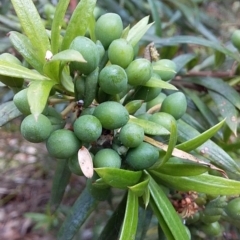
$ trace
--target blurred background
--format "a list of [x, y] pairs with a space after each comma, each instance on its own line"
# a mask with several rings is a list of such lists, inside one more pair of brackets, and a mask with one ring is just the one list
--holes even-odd
[[[52, 216], [47, 206], [51, 189], [51, 181], [56, 161], [48, 156], [44, 144], [33, 144], [24, 140], [19, 132], [21, 117], [0, 127], [0, 240], [7, 240], [50, 240], [55, 239], [55, 234], [69, 209], [81, 191], [86, 180], [73, 174], [60, 209]], [[150, 29], [140, 44], [140, 55], [147, 44], [154, 41], [154, 37], [159, 37], [164, 41], [159, 46], [160, 57], [172, 59], [181, 53], [194, 53], [198, 56], [194, 61], [203, 62], [212, 54], [211, 50], [195, 45], [168, 45], [164, 39], [181, 35], [201, 37], [213, 41], [221, 42], [227, 46], [230, 42], [230, 36], [234, 30], [240, 28], [240, 1], [230, 0], [226, 1], [192, 0], [148, 0], [98, 0], [95, 15], [96, 19], [102, 14], [109, 12], [114, 12], [119, 14], [123, 20], [125, 28], [128, 24], [133, 25], [143, 17], [149, 15], [150, 22], [155, 21], [155, 25]], [[21, 31], [20, 25], [9, 0], [0, 0], [0, 53], [8, 52], [20, 58], [19, 54], [13, 49], [7, 35], [11, 31]], [[112, 203], [103, 202], [99, 206], [95, 215], [83, 227], [75, 239], [89, 240], [95, 239], [102, 226], [103, 220], [111, 214], [114, 202], [118, 202], [122, 191], [115, 191]], [[57, 1], [38, 0], [34, 2], [47, 29], [50, 29]], [[0, 104], [13, 99], [13, 92], [0, 83]], [[156, 221], [153, 217], [152, 225], [147, 233], [148, 239], [158, 239]], [[67, 23], [78, 2], [77, 0], [71, 0], [65, 21]], [[236, 232], [229, 227], [225, 239], [239, 239]], [[221, 67], [221, 71], [228, 71], [231, 64], [227, 62]]]

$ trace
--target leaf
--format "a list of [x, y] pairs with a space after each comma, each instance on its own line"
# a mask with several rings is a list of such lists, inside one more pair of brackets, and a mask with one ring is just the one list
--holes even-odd
[[131, 116], [129, 120], [129, 122], [132, 122], [140, 126], [144, 129], [144, 133], [146, 134], [155, 135], [169, 135], [170, 133], [167, 129], [160, 125], [150, 121], [142, 119], [134, 118], [136, 117]]
[[69, 74], [67, 68], [65, 67], [62, 72], [61, 77], [61, 83], [66, 90], [71, 93], [74, 93], [74, 86], [72, 78]]
[[155, 34], [160, 37], [162, 36], [162, 27], [161, 18], [159, 16], [158, 8], [157, 8], [155, 0], [148, 0], [153, 18], [155, 27]]
[[144, 101], [145, 100], [135, 100], [128, 102], [124, 107], [126, 108], [129, 114], [134, 114], [142, 105]]
[[80, 195], [68, 213], [68, 214], [59, 231], [57, 237], [58, 240], [69, 240], [73, 239], [73, 238], [79, 229], [85, 222], [89, 216], [93, 211], [96, 207], [98, 202], [94, 199], [87, 189], [85, 188], [81, 193]]
[[58, 51], [60, 47], [60, 38], [61, 28], [64, 22], [64, 17], [66, 13], [70, 0], [60, 0], [57, 5], [56, 8], [54, 15], [54, 16], [51, 29], [51, 50], [53, 54], [56, 54]]
[[48, 61], [44, 64], [43, 69], [44, 75], [48, 76], [51, 80], [58, 82], [60, 81], [59, 77], [60, 71], [60, 62], [55, 61], [51, 62], [53, 61]]
[[149, 16], [147, 16], [143, 18], [130, 29], [126, 40], [134, 47], [144, 35], [146, 33], [153, 23], [148, 24], [149, 18]]
[[92, 178], [94, 171], [93, 167], [93, 163], [92, 158], [88, 150], [88, 149], [83, 146], [79, 149], [78, 154], [78, 161], [81, 169], [85, 177], [86, 176], [88, 178]]
[[114, 168], [111, 168], [108, 167], [104, 168], [95, 168], [95, 170], [100, 177], [108, 184], [113, 187], [118, 188], [125, 189], [130, 186], [137, 184], [140, 179], [142, 175], [142, 171], [132, 171]]
[[[181, 220], [173, 206], [161, 188], [154, 180], [150, 175], [150, 177], [149, 188], [152, 199], [155, 204], [157, 209], [160, 213], [166, 225], [165, 225], [169, 230], [169, 231], [174, 238], [176, 240], [185, 240], [189, 239], [185, 228]], [[151, 205], [151, 199], [150, 201], [150, 207]], [[164, 232], [165, 228], [163, 228]], [[165, 234], [167, 233], [165, 230]]]
[[81, 0], [78, 4], [73, 13], [71, 17], [64, 36], [61, 49], [64, 50], [68, 49], [73, 39], [78, 36], [84, 36], [86, 32], [94, 10], [96, 4], [96, 0]]
[[146, 190], [148, 186], [149, 180], [149, 176], [147, 175], [144, 180], [140, 182], [135, 185], [128, 187], [135, 195], [139, 197], [143, 195]]
[[45, 59], [41, 59], [37, 53], [36, 55], [36, 50], [33, 46], [28, 38], [24, 35], [20, 33], [13, 31], [11, 31], [8, 36], [9, 36], [9, 38], [14, 47], [22, 56], [30, 65], [40, 73], [43, 73], [43, 66], [45, 62]]
[[40, 59], [44, 59], [47, 50], [50, 50], [50, 45], [48, 37], [42, 20], [39, 15], [37, 10], [32, 0], [11, 0], [12, 3], [15, 11], [21, 24], [24, 33], [26, 34], [30, 41], [36, 52], [35, 54], [39, 56]]
[[188, 160], [180, 159], [182, 158], [173, 157], [169, 159], [167, 163], [162, 166], [158, 167], [157, 169], [149, 170], [149, 172], [154, 171], [156, 171], [165, 174], [176, 176], [193, 176], [202, 174], [209, 170], [209, 169], [207, 166], [198, 164], [193, 162], [189, 162]]
[[151, 174], [155, 177], [161, 180], [161, 182], [162, 182], [169, 187], [173, 188], [180, 191], [194, 191], [208, 194], [213, 195], [239, 195], [240, 193], [240, 182], [238, 181], [233, 180], [215, 176], [206, 174], [203, 174], [195, 176], [175, 176], [163, 174], [155, 171], [151, 171]]
[[49, 94], [51, 89], [56, 83], [55, 81], [33, 81], [35, 82], [31, 82], [28, 88], [27, 94], [28, 100], [30, 107], [31, 112], [35, 117], [36, 118], [41, 114], [45, 107], [48, 99]]
[[225, 119], [223, 120], [211, 128], [197, 136], [187, 141], [177, 145], [176, 148], [177, 148], [184, 151], [188, 152], [195, 149], [200, 146], [216, 134], [223, 125], [225, 123]]
[[203, 78], [198, 78], [184, 79], [186, 80], [203, 86], [206, 87], [206, 88], [218, 93], [223, 96], [227, 99], [233, 104], [240, 110], [240, 96], [238, 92], [232, 87], [221, 79], [219, 78], [205, 77], [201, 77]]
[[0, 127], [1, 127], [5, 124], [14, 119], [22, 115], [22, 113], [18, 110], [13, 101], [8, 101], [10, 102], [7, 102], [0, 104]]
[[215, 56], [215, 67], [217, 68], [221, 66], [224, 62], [226, 58], [226, 55], [223, 53], [219, 51], [215, 51], [214, 58]]
[[64, 50], [54, 55], [50, 60], [51, 62], [56, 61], [64, 61], [69, 62], [71, 61], [86, 62], [86, 61], [83, 57], [81, 53], [75, 50], [71, 49], [66, 49], [68, 50]]
[[173, 68], [161, 65], [160, 63], [159, 65], [157, 61], [154, 65], [153, 63], [153, 71], [157, 73], [160, 73], [161, 75], [161, 72], [172, 73], [176, 73], [175, 69], [174, 71]]
[[199, 45], [211, 48], [215, 50], [217, 50], [225, 54], [226, 55], [231, 57], [239, 62], [240, 62], [240, 57], [237, 52], [233, 52], [226, 47], [224, 47], [221, 43], [204, 39], [204, 38], [193, 36], [176, 36], [168, 38], [161, 38], [154, 35], [148, 34], [143, 37], [143, 40], [147, 41], [154, 42], [156, 47], [166, 46], [170, 46], [182, 44], [192, 44]]
[[194, 59], [196, 58], [196, 55], [191, 53], [187, 53], [189, 54], [182, 54], [174, 58], [173, 60], [175, 63], [177, 67], [176, 71], [177, 73], [181, 71], [179, 70], [182, 70], [184, 67], [185, 66]]
[[29, 69], [17, 64], [8, 62], [1, 60], [0, 61], [0, 75], [2, 75], [14, 77], [21, 78], [25, 78], [31, 81], [33, 80], [37, 80], [41, 81], [50, 80], [49, 78], [42, 75]]
[[69, 182], [71, 174], [71, 172], [68, 167], [68, 161], [64, 159], [58, 159], [53, 179], [51, 194], [50, 200], [50, 204], [53, 211], [54, 211], [57, 209], [61, 202], [65, 191], [65, 189]]
[[178, 90], [175, 86], [167, 82], [160, 79], [154, 78], [156, 77], [151, 77], [151, 78], [144, 86], [148, 87], [159, 88], [174, 90]]
[[[240, 175], [240, 168], [232, 158], [219, 146], [212, 141], [208, 140], [200, 146], [199, 147], [195, 149], [195, 151], [207, 159], [209, 159], [213, 164], [218, 166], [225, 170], [233, 173], [237, 175]], [[178, 141], [182, 143], [198, 136], [200, 133], [192, 127], [186, 123], [181, 120], [178, 120]]]
[[127, 240], [125, 239], [133, 240], [135, 239], [137, 227], [138, 219], [138, 197], [130, 190], [128, 190], [127, 204], [126, 205], [125, 214], [123, 223], [120, 235], [119, 240]]
[[226, 123], [231, 130], [235, 135], [236, 137], [237, 133], [238, 121], [237, 122], [238, 117], [238, 113], [234, 105], [230, 102], [223, 96], [213, 91], [208, 91], [211, 97], [217, 106], [219, 110], [219, 112], [226, 121]]

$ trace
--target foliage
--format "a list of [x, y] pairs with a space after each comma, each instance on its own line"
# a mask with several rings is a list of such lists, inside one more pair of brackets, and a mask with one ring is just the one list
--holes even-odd
[[[4, 82], [15, 94], [27, 89], [26, 99], [34, 126], [43, 115], [50, 120], [53, 134], [66, 127], [65, 119], [71, 116], [71, 145], [63, 136], [54, 141], [50, 141], [52, 135], [46, 140], [48, 148], [59, 157], [55, 171], [50, 206], [53, 215], [58, 209], [71, 175], [70, 158], [77, 154], [77, 166], [82, 177], [87, 179], [86, 187], [72, 206], [58, 233], [58, 239], [72, 239], [97, 206], [99, 201], [111, 199], [112, 188], [122, 189], [124, 193], [121, 201], [100, 234], [99, 239], [140, 239], [144, 239], [146, 232], [138, 230], [141, 224], [148, 226], [152, 214], [157, 218], [159, 225], [159, 234], [169, 239], [183, 240], [190, 239], [190, 235], [196, 239], [221, 236], [221, 230], [218, 226], [218, 221], [224, 221], [224, 224], [231, 224], [228, 202], [231, 198], [240, 195], [240, 166], [237, 160], [239, 141], [237, 137], [240, 105], [240, 99], [237, 84], [239, 83], [238, 68], [240, 61], [239, 52], [231, 45], [220, 42], [210, 29], [217, 22], [211, 22], [208, 16], [199, 10], [204, 1], [159, 1], [149, 0], [147, 5], [140, 1], [124, 1], [124, 8], [113, 1], [100, 1], [96, 7], [96, 0], [83, 0], [79, 2], [67, 24], [64, 19], [70, 1], [60, 0], [57, 5], [45, 11], [45, 21], [43, 21], [32, 0], [11, 0], [17, 16], [7, 36], [22, 61], [22, 65], [0, 58], [0, 76], [25, 80], [21, 87], [13, 87]], [[130, 59], [122, 65], [119, 59], [113, 64], [109, 61], [108, 46], [103, 46], [98, 39], [95, 28], [98, 17], [94, 9], [101, 11], [106, 3], [110, 11], [119, 13], [125, 25], [132, 21], [131, 14], [138, 22], [123, 29], [122, 35], [131, 53]], [[71, 48], [71, 43], [79, 36], [86, 36], [98, 54], [95, 60], [99, 62], [91, 73], [82, 74], [78, 64], [88, 64], [81, 51], [82, 46], [78, 49]], [[73, 122], [85, 115], [92, 115], [99, 120], [97, 128], [96, 141], [85, 141], [84, 137], [78, 138], [74, 134]], [[137, 125], [145, 135], [142, 141], [132, 150], [118, 138], [122, 127], [129, 123]], [[103, 148], [113, 149], [121, 159], [121, 168], [109, 166], [104, 161], [104, 166], [99, 168], [94, 165], [94, 155]], [[10, 100], [0, 105], [0, 122], [1, 126], [21, 115], [21, 109]], [[140, 83], [136, 81], [138, 72], [128, 68], [135, 60], [131, 57], [135, 50], [135, 58], [142, 56], [149, 61], [149, 76]], [[131, 159], [141, 160], [149, 163], [136, 168], [127, 162], [131, 153]], [[151, 116], [160, 111], [170, 114], [171, 118], [151, 120]], [[49, 221], [48, 225], [55, 224], [48, 212], [49, 216], [29, 214], [29, 217]], [[167, 95], [147, 110], [145, 105], [158, 97], [161, 91]], [[135, 153], [143, 141], [149, 145], [140, 156]], [[109, 74], [109, 66], [116, 66], [124, 74]], [[1, 52], [6, 51], [10, 45], [5, 39], [1, 41]], [[61, 103], [64, 109], [60, 114], [54, 107]], [[86, 138], [93, 139], [88, 135], [94, 130], [85, 128]], [[100, 81], [101, 73], [106, 75], [110, 85], [105, 82], [106, 76]], [[66, 152], [70, 154], [69, 159], [60, 159]], [[115, 53], [119, 44], [113, 44], [111, 50]], [[231, 72], [221, 72], [221, 68], [232, 68]], [[133, 80], [134, 84], [127, 82], [131, 72]], [[235, 217], [235, 224], [239, 229], [239, 218]], [[182, 97], [172, 97], [177, 91]], [[176, 28], [180, 29], [180, 34], [174, 34]], [[142, 212], [146, 212], [146, 217], [141, 219]], [[161, 59], [173, 59], [160, 62], [158, 52]], [[146, 14], [151, 14], [151, 24]], [[198, 220], [192, 221], [198, 213]], [[116, 82], [122, 82], [118, 87]], [[167, 106], [165, 110], [160, 105]], [[140, 45], [140, 52], [136, 50]]]

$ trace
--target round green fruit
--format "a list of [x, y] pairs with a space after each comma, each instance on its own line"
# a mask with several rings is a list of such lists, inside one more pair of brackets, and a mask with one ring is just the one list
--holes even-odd
[[91, 72], [95, 70], [99, 63], [99, 57], [98, 48], [94, 42], [88, 38], [87, 37], [79, 36], [72, 41], [69, 48], [77, 51], [82, 54], [83, 58], [87, 61], [85, 62], [71, 62], [70, 67], [72, 72], [73, 71], [78, 71], [86, 75], [90, 74]]
[[232, 199], [228, 204], [225, 209], [225, 212], [226, 210], [227, 215], [233, 219], [238, 220], [240, 220], [240, 198], [238, 197], [239, 198]]
[[133, 98], [136, 100], [144, 100], [146, 102], [150, 101], [158, 96], [161, 91], [161, 88], [157, 88], [141, 86], [141, 87], [136, 88], [135, 92], [134, 93]]
[[95, 31], [96, 39], [100, 41], [103, 45], [105, 49], [107, 49], [113, 40], [120, 38], [123, 30], [123, 24], [121, 19], [120, 16], [114, 13], [107, 13], [103, 15], [97, 20], [95, 27]]
[[176, 120], [180, 119], [186, 111], [187, 109], [187, 103], [185, 95], [181, 92], [176, 92], [166, 97], [162, 103], [162, 105], [160, 111], [163, 112], [168, 113], [173, 116]]
[[158, 113], [154, 113], [149, 119], [149, 120], [158, 124], [162, 126], [168, 130], [171, 131], [171, 124], [175, 124], [176, 126], [176, 121], [174, 117], [171, 115], [167, 113], [163, 112], [156, 112]]
[[83, 176], [83, 173], [80, 167], [78, 160], [78, 155], [77, 153], [75, 154], [71, 157], [68, 160], [68, 166], [71, 172], [77, 175], [82, 176]]
[[231, 41], [234, 46], [239, 50], [240, 50], [240, 30], [235, 30], [232, 35], [231, 37]]
[[152, 75], [152, 66], [150, 61], [146, 59], [142, 58], [140, 58], [131, 62], [127, 68], [126, 71], [128, 79], [128, 83], [133, 86], [145, 85], [150, 79]]
[[124, 126], [123, 126], [119, 134], [119, 138], [123, 145], [127, 147], [132, 148], [139, 146], [143, 141], [144, 137], [144, 132], [143, 128], [136, 124], [132, 123], [128, 123]]
[[114, 64], [121, 66], [122, 68], [126, 68], [132, 61], [134, 57], [134, 50], [131, 44], [130, 44], [124, 39], [120, 38], [113, 41], [110, 45], [108, 49], [108, 56], [111, 63]]
[[131, 148], [128, 152], [126, 157], [126, 161], [133, 169], [137, 170], [141, 170], [146, 169], [154, 165], [157, 161], [159, 157], [159, 151], [153, 146], [148, 143], [142, 142], [139, 146], [135, 148]]
[[107, 101], [109, 102], [104, 102], [97, 106], [94, 111], [93, 114], [94, 116], [98, 118], [101, 123], [103, 127], [103, 128], [107, 129], [112, 130], [120, 128], [125, 125], [128, 122], [129, 118], [129, 114], [128, 112], [120, 103], [112, 101]]
[[161, 92], [160, 93], [156, 98], [155, 98], [148, 102], [147, 101], [146, 108], [148, 110], [153, 107], [157, 105], [162, 104], [163, 100], [166, 98], [166, 94], [165, 94]]
[[117, 94], [123, 91], [127, 88], [127, 76], [125, 70], [121, 67], [117, 65], [108, 65], [102, 69], [99, 75], [99, 84], [101, 89], [106, 93], [112, 95]]
[[75, 121], [73, 126], [74, 132], [79, 139], [83, 142], [87, 142], [88, 143], [96, 141], [100, 136], [102, 132], [102, 126], [99, 120], [95, 116], [91, 115], [85, 115], [81, 116]]
[[153, 64], [153, 65], [158, 67], [158, 69], [155, 68], [154, 71], [156, 73], [160, 76], [163, 81], [168, 81], [175, 77], [177, 68], [175, 63], [171, 60], [167, 59], [161, 59], [154, 63]]
[[109, 149], [105, 148], [107, 149], [103, 149], [99, 151], [98, 151], [94, 157], [93, 162], [94, 167], [97, 168], [107, 167], [114, 168], [120, 168], [121, 166], [121, 158], [118, 154], [117, 152], [112, 149]]
[[48, 151], [51, 156], [61, 159], [67, 159], [71, 157], [78, 152], [78, 151], [81, 146], [81, 142], [72, 131], [65, 129], [60, 129], [51, 133], [51, 134], [47, 140], [46, 145]]
[[24, 114], [24, 115], [28, 115], [31, 114], [30, 107], [27, 96], [27, 93], [28, 89], [24, 89], [20, 91], [14, 95], [13, 101], [16, 106], [20, 112]]
[[208, 224], [215, 222], [217, 222], [221, 217], [221, 215], [213, 215], [213, 216], [202, 213], [200, 215], [200, 219], [203, 223]]
[[42, 142], [48, 138], [52, 130], [52, 126], [50, 120], [45, 116], [41, 114], [38, 116], [37, 121], [34, 116], [34, 115], [31, 114], [24, 118], [23, 122], [22, 120], [20, 131], [24, 138], [30, 142], [37, 143]]
[[220, 236], [222, 232], [221, 227], [219, 223], [220, 222], [212, 222], [214, 223], [206, 224], [205, 224], [199, 227], [201, 231], [202, 231], [207, 235], [212, 237], [219, 236]]
[[[13, 87], [18, 88], [22, 87], [24, 80], [23, 78], [14, 77], [2, 75], [0, 75], [0, 81], [6, 85], [10, 87]], [[8, 63], [20, 65], [21, 67], [21, 62], [14, 56], [12, 54], [6, 53], [4, 53], [0, 55], [0, 61], [8, 62]]]

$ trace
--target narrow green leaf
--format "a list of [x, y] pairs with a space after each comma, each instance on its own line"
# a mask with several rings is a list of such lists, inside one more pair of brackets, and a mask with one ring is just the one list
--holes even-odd
[[62, 72], [61, 74], [61, 78], [60, 80], [62, 85], [68, 92], [73, 93], [74, 93], [74, 86], [72, 78], [69, 74], [67, 68], [65, 67]]
[[231, 130], [235, 135], [236, 137], [237, 133], [238, 121], [237, 122], [238, 116], [238, 112], [233, 104], [224, 97], [224, 96], [210, 90], [208, 91], [211, 97], [217, 106], [219, 110], [219, 112], [222, 116], [222, 117], [226, 119], [226, 123]]
[[146, 189], [142, 197], [143, 199], [144, 205], [146, 210], [147, 206], [148, 207], [150, 199], [150, 193], [149, 188], [146, 188]]
[[85, 188], [81, 193], [81, 194], [76, 201], [70, 210], [58, 233], [57, 238], [59, 240], [69, 240], [73, 239], [73, 238], [79, 229], [85, 222], [86, 220], [96, 207], [98, 202], [94, 199], [87, 189]]
[[69, 182], [71, 174], [71, 172], [68, 167], [68, 161], [64, 159], [58, 159], [53, 179], [51, 194], [50, 201], [51, 209], [55, 211], [57, 209], [61, 202], [65, 191], [65, 189]]
[[7, 102], [0, 104], [0, 127], [1, 127], [8, 122], [16, 118], [17, 117], [21, 116], [22, 114], [17, 108], [13, 102], [14, 101], [10, 101], [8, 102]]
[[128, 102], [125, 106], [125, 107], [127, 110], [129, 114], [134, 114], [142, 105], [144, 101], [145, 100], [135, 100]]
[[197, 57], [195, 56], [197, 55], [190, 53], [186, 54], [182, 54], [178, 56], [173, 59], [172, 59], [175, 63], [177, 67], [176, 73], [177, 71], [177, 73], [182, 69], [190, 62]]
[[160, 73], [164, 71], [165, 72], [172, 73], [176, 73], [176, 71], [169, 67], [164, 66], [160, 64], [159, 65], [157, 61], [154, 65], [153, 63], [153, 71], [157, 73], [159, 72]]
[[154, 77], [152, 77], [144, 86], [148, 87], [159, 88], [174, 90], [178, 90], [175, 86], [167, 82], [160, 79], [158, 79]]
[[153, 18], [155, 27], [155, 34], [160, 37], [162, 36], [162, 27], [161, 18], [160, 18], [157, 6], [155, 0], [148, 0]]
[[170, 231], [175, 240], [185, 240], [189, 239], [189, 238], [186, 231], [184, 226], [181, 220], [173, 206], [161, 188], [154, 180], [152, 177], [150, 177], [149, 188], [151, 196], [158, 210], [161, 214], [166, 225]]
[[44, 64], [43, 69], [44, 75], [48, 76], [51, 80], [58, 82], [60, 81], [59, 77], [60, 71], [60, 62], [56, 61], [48, 61]]
[[217, 68], [221, 66], [224, 62], [226, 58], [226, 55], [224, 53], [217, 51], [216, 50], [214, 55], [215, 59], [215, 67]]
[[144, 133], [146, 134], [155, 135], [169, 135], [170, 133], [167, 129], [162, 126], [151, 121], [146, 120], [142, 119], [138, 119], [138, 118], [131, 117], [129, 121], [130, 122], [132, 122], [140, 126], [144, 129]]
[[171, 125], [170, 138], [168, 143], [168, 147], [166, 152], [163, 158], [160, 163], [159, 167], [163, 166], [169, 159], [171, 156], [177, 142], [177, 126], [176, 121], [171, 121]]
[[[207, 141], [197, 148], [194, 150], [197, 152], [201, 155], [207, 159], [208, 159], [215, 165], [216, 165], [225, 170], [237, 174], [235, 175], [240, 175], [240, 168], [234, 160], [219, 146], [209, 139], [208, 141]], [[181, 120], [178, 120], [178, 141], [182, 143], [189, 140], [194, 138], [200, 135], [200, 133], [192, 127], [186, 123]]]
[[60, 0], [57, 5], [56, 8], [52, 24], [51, 33], [51, 50], [53, 54], [55, 54], [59, 51], [60, 45], [60, 36], [61, 28], [64, 22], [64, 17], [68, 7], [70, 0]]
[[28, 38], [24, 35], [20, 33], [13, 31], [12, 30], [9, 34], [9, 38], [14, 47], [22, 56], [30, 65], [40, 73], [43, 73], [43, 64], [45, 63], [45, 59], [41, 59], [37, 53], [36, 55], [36, 51]]
[[42, 75], [37, 72], [34, 72], [34, 71], [19, 65], [14, 63], [10, 63], [2, 60], [0, 60], [0, 75], [4, 75], [9, 76], [20, 78], [25, 78], [31, 81], [32, 80], [38, 80], [42, 81], [46, 80], [50, 80], [49, 78]]
[[162, 166], [157, 168], [158, 169], [149, 170], [149, 172], [154, 171], [156, 171], [165, 174], [176, 176], [193, 176], [202, 174], [209, 170], [209, 169], [207, 166], [198, 164], [190, 161], [175, 157], [173, 157], [169, 159], [167, 163]]
[[238, 53], [234, 52], [233, 52], [226, 47], [221, 44], [221, 43], [213, 41], [208, 40], [200, 37], [192, 36], [176, 36], [168, 38], [162, 38], [158, 37], [155, 35], [148, 34], [143, 37], [144, 40], [147, 41], [154, 42], [156, 47], [165, 46], [170, 46], [182, 44], [194, 44], [203, 46], [211, 48], [215, 50], [217, 50], [231, 57], [239, 62], [240, 62], [240, 57]]
[[66, 49], [68, 50], [64, 50], [54, 55], [50, 60], [51, 62], [56, 61], [64, 61], [69, 62], [71, 61], [86, 62], [86, 61], [83, 57], [81, 53], [75, 50], [71, 49]]
[[108, 184], [113, 187], [118, 188], [125, 189], [138, 183], [142, 175], [142, 171], [132, 171], [121, 169], [112, 168], [106, 167], [108, 168], [96, 168], [95, 170], [100, 177]]
[[153, 23], [148, 24], [149, 18], [149, 16], [147, 16], [142, 19], [130, 29], [126, 40], [133, 46], [135, 46], [148, 30], [151, 27]]
[[127, 240], [125, 239], [133, 240], [135, 239], [137, 227], [138, 219], [138, 197], [130, 190], [128, 190], [127, 204], [126, 205], [125, 214], [123, 223], [119, 239], [122, 240]]
[[122, 225], [123, 220], [125, 212], [127, 196], [127, 194], [125, 194], [123, 198], [112, 215], [111, 216], [108, 221], [97, 240], [110, 240], [117, 239], [119, 235], [121, 225]]
[[186, 80], [203, 86], [206, 87], [206, 88], [218, 93], [223, 96], [227, 99], [233, 104], [240, 110], [240, 96], [239, 94], [233, 87], [229, 86], [229, 84], [225, 82], [221, 79], [220, 78], [204, 77], [200, 78], [198, 78], [184, 79]]
[[40, 59], [44, 59], [47, 50], [50, 50], [50, 46], [49, 39], [46, 32], [43, 22], [32, 0], [11, 0], [12, 4], [21, 24], [24, 33], [26, 34], [34, 48], [36, 53], [40, 58]]
[[45, 107], [48, 99], [49, 94], [51, 89], [56, 83], [55, 81], [33, 81], [35, 82], [31, 82], [27, 92], [28, 101], [30, 106], [31, 113], [34, 114], [35, 118], [36, 118], [41, 114]]
[[188, 152], [195, 149], [204, 143], [216, 134], [223, 125], [225, 123], [225, 119], [223, 120], [211, 128], [197, 136], [187, 141], [177, 145], [176, 148], [177, 148], [184, 151]]
[[61, 49], [64, 50], [68, 49], [73, 39], [78, 36], [84, 36], [86, 32], [94, 10], [96, 4], [96, 0], [81, 0], [78, 4], [73, 13], [70, 20], [64, 37], [63, 40]]
[[143, 195], [146, 190], [148, 186], [149, 181], [149, 177], [148, 174], [144, 180], [140, 182], [135, 185], [128, 187], [134, 194], [139, 197]]
[[233, 180], [215, 176], [211, 175], [209, 175], [206, 173], [200, 175], [194, 176], [175, 176], [163, 174], [155, 171], [151, 171], [151, 174], [155, 177], [161, 180], [166, 185], [177, 190], [184, 191], [193, 191], [214, 195], [239, 195], [240, 193], [240, 182], [238, 181]]

